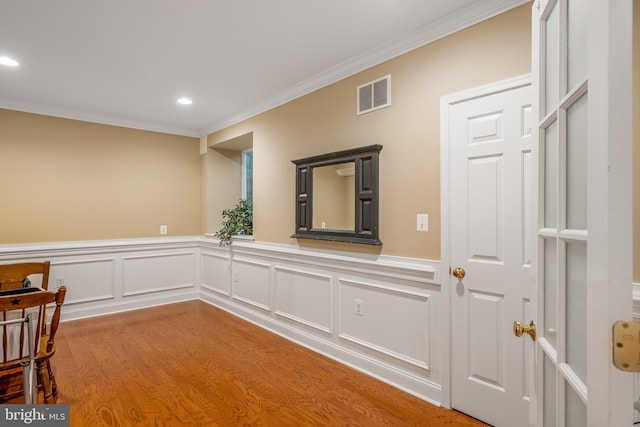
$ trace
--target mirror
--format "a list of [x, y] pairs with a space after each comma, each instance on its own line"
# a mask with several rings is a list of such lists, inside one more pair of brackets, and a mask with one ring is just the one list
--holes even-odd
[[313, 229], [330, 229], [355, 231], [354, 197], [355, 191], [355, 161], [333, 165], [322, 166], [313, 168], [314, 202]]
[[296, 230], [292, 237], [378, 245], [382, 244], [378, 237], [378, 171], [379, 153], [382, 148], [381, 144], [363, 147], [295, 160], [293, 162], [296, 166]]

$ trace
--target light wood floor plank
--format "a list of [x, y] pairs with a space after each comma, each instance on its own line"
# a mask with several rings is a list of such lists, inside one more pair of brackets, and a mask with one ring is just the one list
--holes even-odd
[[439, 408], [276, 335], [201, 301], [191, 301], [124, 313], [63, 323], [58, 331], [57, 350], [52, 362], [59, 389], [58, 403], [70, 403], [71, 426], [367, 426], [479, 426], [486, 425], [457, 412]]

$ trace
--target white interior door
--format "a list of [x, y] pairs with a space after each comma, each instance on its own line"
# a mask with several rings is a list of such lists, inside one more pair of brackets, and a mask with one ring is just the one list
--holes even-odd
[[538, 145], [539, 187], [537, 230], [538, 264], [532, 269], [537, 277], [539, 296], [539, 337], [536, 343], [536, 389], [532, 401], [532, 420], [538, 426], [632, 426], [631, 375], [616, 370], [611, 363], [612, 344], [611, 329], [614, 320], [631, 320], [631, 124], [629, 112], [631, 105], [630, 0], [536, 0], [533, 7], [533, 79], [536, 96], [534, 103], [534, 136]]
[[524, 426], [528, 424], [530, 377], [534, 341], [529, 337], [516, 338], [513, 333], [513, 321], [529, 324], [535, 314], [535, 288], [530, 279], [533, 234], [531, 181], [534, 164], [532, 155], [531, 112], [532, 93], [528, 78], [520, 78], [450, 97], [443, 106], [448, 114], [449, 250], [451, 267], [461, 269], [454, 273], [461, 277], [450, 276], [451, 318], [452, 407], [495, 426]]

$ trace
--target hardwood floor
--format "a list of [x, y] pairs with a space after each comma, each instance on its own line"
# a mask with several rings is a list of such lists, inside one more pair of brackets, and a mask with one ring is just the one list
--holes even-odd
[[267, 331], [201, 301], [189, 301], [160, 307], [64, 323], [58, 331], [57, 350], [52, 362], [59, 389], [58, 403], [70, 403], [71, 426], [368, 426], [481, 426], [486, 425], [457, 412], [439, 408]]

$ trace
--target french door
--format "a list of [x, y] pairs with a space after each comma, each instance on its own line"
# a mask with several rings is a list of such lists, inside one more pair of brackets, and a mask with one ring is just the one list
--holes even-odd
[[632, 424], [632, 375], [617, 370], [611, 363], [611, 327], [614, 320], [631, 320], [631, 115], [631, 63], [630, 58], [631, 0], [536, 0], [533, 5], [533, 47], [534, 115], [538, 122], [533, 136], [538, 142], [538, 221], [537, 228], [538, 256], [533, 267], [538, 280], [538, 338], [536, 342], [536, 389], [531, 407], [532, 424], [546, 427], [561, 426], [623, 426]]

